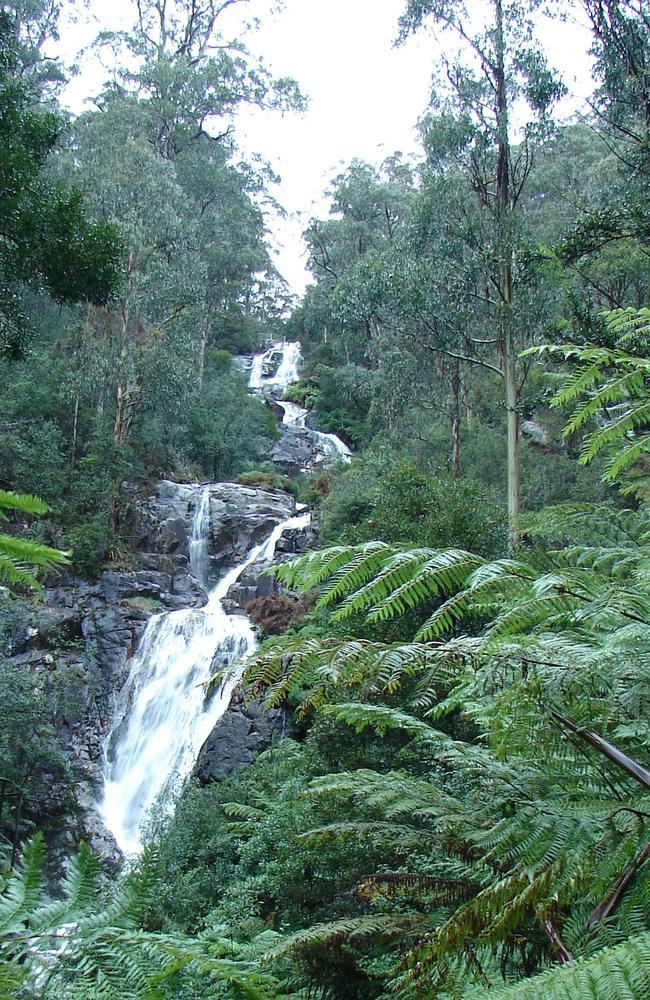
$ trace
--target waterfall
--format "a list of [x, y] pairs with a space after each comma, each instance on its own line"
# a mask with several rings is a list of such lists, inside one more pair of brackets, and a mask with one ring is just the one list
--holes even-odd
[[283, 416], [282, 423], [287, 426], [291, 426], [301, 428], [305, 428], [305, 423], [308, 411], [294, 403], [284, 400], [276, 401], [283, 411]]
[[[243, 562], [227, 571], [210, 590], [210, 557], [208, 541], [210, 522], [210, 487], [197, 487], [189, 543], [190, 565], [195, 576], [209, 592], [206, 606], [153, 615], [149, 620], [132, 661], [129, 677], [121, 696], [121, 707], [105, 745], [103, 798], [98, 809], [124, 854], [137, 854], [142, 848], [142, 826], [153, 809], [170, 808], [195, 764], [199, 751], [220, 717], [226, 712], [234, 689], [241, 678], [244, 658], [255, 649], [255, 635], [249, 619], [242, 613], [229, 615], [222, 604], [230, 588], [253, 562], [272, 559], [279, 538], [288, 528], [304, 528], [310, 523], [310, 513], [301, 513], [277, 525], [263, 543], [252, 548]], [[250, 389], [266, 392], [282, 406], [285, 434], [299, 435], [309, 443], [316, 461], [350, 461], [350, 451], [338, 437], [305, 427], [308, 410], [280, 397], [299, 379], [300, 343], [278, 343], [253, 358], [249, 382]], [[207, 687], [217, 674], [216, 687]]]
[[[289, 386], [299, 380], [298, 367], [301, 357], [301, 347], [299, 342], [286, 342], [274, 345], [265, 352], [254, 357], [248, 384], [251, 390], [268, 389], [283, 392]], [[273, 366], [279, 357], [279, 364], [276, 373], [268, 376], [264, 375], [265, 368]]]
[[189, 543], [189, 551], [190, 565], [195, 576], [204, 588], [208, 588], [209, 568], [208, 533], [209, 527], [209, 511], [210, 493], [209, 489], [203, 489], [195, 509]]
[[317, 447], [319, 451], [325, 459], [332, 459], [336, 461], [341, 461], [347, 464], [351, 461], [352, 453], [345, 443], [336, 435], [318, 431], [314, 431]]
[[[277, 525], [266, 540], [252, 549], [242, 563], [226, 572], [209, 593], [207, 605], [200, 609], [188, 609], [155, 615], [149, 620], [132, 663], [130, 675], [123, 693], [123, 710], [109, 736], [105, 747], [104, 796], [99, 808], [105, 824], [125, 855], [138, 853], [142, 848], [141, 826], [154, 806], [168, 808], [190, 773], [203, 743], [229, 705], [233, 690], [241, 678], [243, 659], [255, 649], [255, 636], [249, 619], [243, 614], [227, 614], [222, 603], [232, 585], [254, 561], [272, 559], [278, 540], [286, 529], [308, 527], [310, 513], [302, 513]], [[210, 488], [205, 487], [197, 498], [191, 531], [190, 554], [194, 572], [208, 582], [208, 537]], [[217, 672], [220, 678], [217, 689], [209, 695], [207, 685]]]
[[[293, 431], [301, 432], [311, 439], [318, 461], [350, 463], [352, 455], [351, 451], [339, 437], [334, 434], [312, 430], [306, 427], [306, 419], [308, 410], [290, 401], [278, 398], [289, 386], [296, 383], [299, 379], [298, 367], [301, 359], [301, 346], [299, 342], [284, 343], [273, 346], [265, 352], [254, 357], [248, 386], [252, 390], [266, 390], [283, 410], [282, 425]], [[267, 366], [271, 366], [277, 359], [280, 352], [280, 362], [275, 375], [265, 376], [264, 371]]]

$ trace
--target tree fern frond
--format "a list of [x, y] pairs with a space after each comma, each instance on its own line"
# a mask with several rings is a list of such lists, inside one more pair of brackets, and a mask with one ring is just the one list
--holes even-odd
[[36, 908], [30, 917], [30, 928], [37, 933], [46, 928], [74, 921], [80, 912], [86, 909], [96, 900], [99, 889], [99, 879], [101, 868], [99, 861], [92, 853], [86, 844], [82, 843], [76, 857], [72, 860], [62, 881], [63, 899], [48, 903]]
[[41, 499], [31, 494], [20, 494], [10, 491], [0, 489], [0, 508], [15, 510], [30, 515], [42, 515], [50, 511], [50, 509], [47, 503]]
[[615, 1000], [628, 997], [632, 1000], [650, 995], [650, 933], [644, 933], [615, 946], [599, 951], [592, 955], [557, 966], [527, 980], [502, 987], [494, 986], [487, 990], [476, 990], [471, 993], [472, 1000], [548, 1000]]
[[267, 958], [276, 959], [294, 952], [344, 939], [358, 941], [368, 938], [383, 940], [416, 934], [425, 922], [421, 915], [378, 914], [376, 915], [344, 918], [340, 920], [319, 924], [293, 934], [269, 952]]

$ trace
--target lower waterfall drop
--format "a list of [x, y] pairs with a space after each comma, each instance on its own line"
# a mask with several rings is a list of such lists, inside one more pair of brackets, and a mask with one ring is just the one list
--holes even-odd
[[[252, 549], [242, 563], [228, 571], [209, 592], [207, 605], [199, 609], [188, 609], [155, 615], [149, 620], [132, 663], [130, 675], [122, 695], [124, 707], [105, 743], [104, 796], [98, 810], [124, 855], [138, 854], [142, 848], [142, 826], [155, 804], [168, 808], [190, 773], [201, 748], [219, 718], [226, 712], [234, 689], [243, 674], [243, 659], [255, 649], [256, 639], [251, 623], [244, 614], [227, 614], [222, 603], [232, 585], [254, 561], [272, 559], [277, 542], [286, 529], [308, 527], [310, 513], [302, 513], [277, 525], [265, 541]], [[191, 561], [195, 574], [207, 585], [208, 564], [207, 537], [210, 488], [204, 488], [196, 504], [190, 546]], [[221, 681], [215, 693], [206, 695], [206, 686], [215, 673], [221, 674]]]

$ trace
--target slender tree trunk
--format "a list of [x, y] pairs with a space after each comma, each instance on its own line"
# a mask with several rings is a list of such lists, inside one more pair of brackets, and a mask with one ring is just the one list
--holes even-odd
[[199, 362], [198, 371], [196, 379], [196, 388], [200, 393], [203, 387], [203, 380], [205, 376], [205, 353], [208, 348], [208, 343], [212, 329], [212, 311], [209, 306], [206, 306], [205, 313], [201, 327], [201, 341], [199, 345]]
[[[473, 429], [475, 421], [475, 413], [469, 396], [468, 381], [467, 377], [463, 378], [461, 376], [460, 383], [460, 390], [462, 402], [465, 413], [465, 420], [467, 428], [470, 432]], [[464, 352], [469, 359], [473, 356], [474, 351], [474, 347], [470, 339], [466, 338]]]
[[130, 375], [125, 386], [119, 385], [116, 392], [117, 409], [114, 430], [114, 442], [117, 447], [125, 447], [129, 440], [132, 426], [135, 402], [139, 388]]
[[451, 380], [451, 418], [452, 440], [452, 464], [453, 476], [457, 479], [460, 475], [460, 369], [460, 365], [456, 363]]
[[[122, 382], [117, 386], [116, 395], [116, 415], [114, 427], [114, 442], [117, 447], [123, 447], [128, 442], [133, 416], [133, 408], [137, 391], [137, 386], [133, 369], [132, 363], [129, 363], [127, 372], [121, 372]], [[121, 321], [120, 358], [123, 365], [127, 360], [129, 354], [128, 331], [130, 315], [130, 303], [128, 292], [122, 302]], [[133, 252], [130, 252], [127, 267], [127, 282], [133, 268], [134, 258]]]
[[201, 337], [199, 349], [199, 357], [197, 379], [197, 390], [200, 394], [203, 388], [205, 367], [205, 358], [211, 325], [209, 311], [204, 318], [201, 331]]
[[79, 398], [78, 392], [75, 397], [73, 412], [73, 418], [72, 437], [70, 451], [70, 472], [74, 469], [76, 458], [76, 450], [78, 430]]
[[512, 209], [510, 199], [510, 152], [508, 128], [508, 105], [505, 66], [505, 43], [503, 29], [503, 12], [501, 0], [494, 0], [495, 10], [495, 29], [496, 61], [495, 72], [497, 123], [497, 221], [501, 260], [500, 281], [499, 337], [503, 364], [507, 418], [507, 498], [510, 550], [516, 548], [519, 542], [520, 486], [519, 428], [517, 370], [517, 360], [512, 325], [513, 283]]

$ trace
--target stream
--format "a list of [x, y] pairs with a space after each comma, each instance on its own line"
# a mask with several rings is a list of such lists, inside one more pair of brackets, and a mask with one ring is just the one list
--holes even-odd
[[[308, 528], [311, 515], [304, 511], [278, 523], [261, 543], [252, 547], [241, 562], [227, 570], [216, 582], [209, 580], [209, 526], [210, 484], [191, 487], [195, 492], [189, 547], [191, 570], [209, 595], [204, 607], [179, 610], [151, 616], [131, 662], [129, 677], [120, 695], [116, 718], [105, 744], [103, 772], [104, 788], [98, 808], [103, 821], [125, 856], [137, 855], [143, 847], [143, 828], [154, 808], [171, 810], [195, 764], [200, 749], [227, 708], [242, 675], [244, 662], [256, 647], [255, 631], [245, 613], [229, 613], [223, 606], [228, 591], [254, 562], [272, 562], [278, 542], [286, 530]], [[350, 461], [350, 449], [335, 436], [306, 428], [307, 410], [280, 397], [299, 377], [300, 343], [283, 343], [253, 357], [249, 382], [250, 391], [270, 395], [283, 410], [282, 424], [291, 433], [311, 435], [320, 461]], [[209, 686], [216, 674], [219, 681]]]

